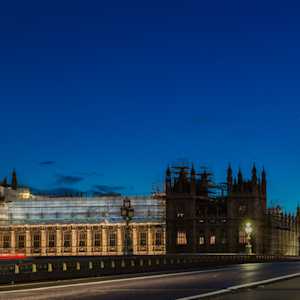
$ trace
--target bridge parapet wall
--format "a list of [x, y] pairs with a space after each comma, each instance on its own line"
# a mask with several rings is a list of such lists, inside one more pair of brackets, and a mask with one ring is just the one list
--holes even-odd
[[300, 257], [290, 256], [250, 255], [243, 255], [225, 254], [223, 255], [169, 255], [159, 256], [155, 255], [149, 256], [104, 256], [78, 257], [74, 256], [70, 257], [54, 257], [32, 258], [16, 261], [4, 261], [0, 262], [0, 284], [41, 281], [57, 280], [103, 276], [111, 275], [132, 274], [166, 271], [197, 269], [201, 269], [215, 267], [219, 267], [234, 264], [255, 263], [288, 261], [299, 261]]

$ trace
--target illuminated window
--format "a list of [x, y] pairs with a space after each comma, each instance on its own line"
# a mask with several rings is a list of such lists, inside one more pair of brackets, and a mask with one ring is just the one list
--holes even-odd
[[65, 232], [63, 236], [63, 242], [64, 248], [68, 248], [71, 247], [71, 234], [69, 232]]
[[202, 233], [199, 237], [199, 245], [204, 245], [205, 243], [205, 237]]
[[216, 239], [215, 235], [211, 235], [210, 238], [210, 245], [215, 245], [216, 243]]
[[94, 247], [100, 247], [101, 245], [101, 236], [100, 232], [94, 232], [93, 239], [93, 243]]
[[24, 249], [25, 247], [25, 236], [24, 234], [19, 234], [17, 237], [17, 242], [16, 240], [17, 244], [16, 242], [17, 249]]
[[147, 233], [145, 231], [141, 231], [139, 237], [139, 242], [141, 247], [145, 247], [147, 244]]
[[187, 239], [186, 232], [184, 231], [178, 231], [177, 234], [177, 245], [186, 245], [187, 243]]
[[3, 237], [3, 248], [6, 248], [4, 249], [10, 248], [10, 235], [4, 234]]
[[161, 246], [162, 244], [162, 232], [160, 231], [156, 231], [155, 234], [155, 245], [157, 246]]
[[242, 244], [246, 244], [247, 242], [247, 236], [245, 231], [244, 230], [240, 230], [239, 233], [239, 243]]
[[79, 244], [78, 242], [79, 247], [85, 247], [86, 245], [86, 233], [82, 231], [82, 232], [79, 233]]
[[52, 232], [48, 234], [48, 247], [50, 248], [54, 248], [56, 245], [56, 238], [55, 233], [52, 233]]
[[109, 235], [109, 247], [113, 248], [117, 246], [117, 239], [116, 232], [110, 232]]
[[36, 233], [37, 234], [33, 234], [33, 248], [40, 248], [40, 234]]

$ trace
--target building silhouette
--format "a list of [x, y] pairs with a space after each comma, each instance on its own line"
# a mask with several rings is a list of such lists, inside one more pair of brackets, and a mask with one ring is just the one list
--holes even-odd
[[215, 184], [212, 179], [212, 174], [204, 169], [198, 174], [193, 166], [176, 166], [172, 168], [167, 168], [165, 180], [166, 200], [166, 229], [167, 233], [166, 244], [167, 253], [239, 253], [244, 252], [248, 239], [245, 229], [246, 223], [251, 224], [253, 231], [251, 235], [251, 243], [253, 252], [259, 254], [299, 255], [299, 230], [300, 212], [298, 208], [296, 216], [286, 215], [282, 211], [267, 208], [267, 177], [264, 169], [259, 175], [254, 164], [249, 179], [245, 179], [240, 169], [235, 177], [230, 165], [227, 170], [226, 184]]
[[[213, 174], [204, 168], [199, 172], [192, 166], [183, 166], [167, 167], [165, 178], [165, 190], [161, 193], [145, 196], [129, 196], [135, 214], [129, 225], [129, 232], [133, 247], [133, 254], [152, 255], [168, 253], [245, 253], [249, 237], [246, 233], [245, 224], [251, 224], [253, 231], [251, 235], [252, 253], [276, 255], [299, 255], [299, 241], [300, 207], [295, 215], [287, 214], [279, 207], [267, 207], [267, 178], [265, 169], [258, 173], [256, 167], [252, 168], [250, 178], [245, 179], [240, 169], [235, 177], [232, 168], [228, 167], [225, 183], [217, 184], [213, 181]], [[0, 254], [14, 254], [21, 253], [30, 256], [108, 255], [124, 255], [126, 224], [121, 216], [122, 196], [116, 195], [102, 197], [79, 194], [75, 195], [41, 195], [32, 193], [29, 189], [20, 186], [16, 171], [14, 169], [10, 180], [4, 179], [0, 184]]]
[[[0, 185], [0, 254], [15, 254], [19, 253], [32, 256], [120, 255], [124, 254], [126, 224], [121, 215], [121, 207], [123, 203], [123, 197], [119, 195], [101, 197], [97, 196], [75, 195], [68, 194], [44, 195], [32, 194], [30, 190], [19, 186], [16, 171], [13, 170], [10, 183], [5, 178]], [[134, 209], [134, 216], [129, 225], [133, 250], [133, 254], [150, 255], [165, 253], [165, 210], [164, 199], [150, 196], [134, 196], [130, 197], [131, 204]]]

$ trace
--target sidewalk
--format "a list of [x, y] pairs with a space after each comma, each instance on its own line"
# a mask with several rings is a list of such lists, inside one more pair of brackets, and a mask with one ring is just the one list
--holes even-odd
[[300, 277], [288, 280], [284, 280], [276, 283], [270, 284], [263, 286], [263, 285], [256, 288], [252, 288], [247, 290], [243, 290], [218, 296], [213, 297], [210, 299], [219, 300], [253, 300], [283, 300], [281, 299], [288, 300], [300, 300]]

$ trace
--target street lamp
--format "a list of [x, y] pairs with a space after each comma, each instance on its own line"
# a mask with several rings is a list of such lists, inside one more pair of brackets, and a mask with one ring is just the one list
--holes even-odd
[[245, 225], [245, 229], [247, 242], [246, 247], [246, 254], [252, 254], [251, 236], [251, 234], [253, 231], [252, 224], [249, 222], [248, 221]]
[[125, 230], [125, 235], [124, 254], [127, 255], [131, 255], [133, 252], [130, 234], [130, 229], [129, 225], [134, 215], [134, 210], [132, 206], [131, 207], [131, 202], [129, 198], [127, 197], [123, 200], [123, 204], [121, 208], [121, 215], [126, 223]]

